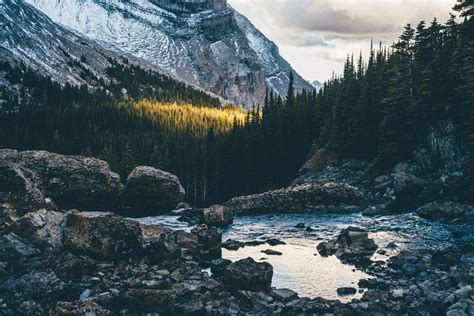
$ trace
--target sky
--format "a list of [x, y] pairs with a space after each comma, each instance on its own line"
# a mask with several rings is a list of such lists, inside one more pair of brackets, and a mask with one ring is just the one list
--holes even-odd
[[370, 42], [372, 38], [376, 44], [381, 41], [386, 45], [393, 43], [398, 37], [407, 23], [411, 23], [415, 27], [421, 19], [430, 22], [436, 17], [439, 21], [444, 23], [448, 19], [455, 0], [227, 0], [232, 6], [247, 17], [262, 32], [279, 46], [281, 55], [286, 58], [295, 69], [306, 79], [311, 81], [316, 80], [323, 82], [330, 78], [333, 72], [341, 74], [347, 54], [354, 53], [357, 57], [361, 52], [366, 58], [370, 50]]

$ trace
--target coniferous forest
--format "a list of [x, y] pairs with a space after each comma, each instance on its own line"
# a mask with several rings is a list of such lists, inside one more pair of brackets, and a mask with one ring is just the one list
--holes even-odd
[[[374, 45], [367, 60], [359, 56], [348, 56], [343, 74], [328, 81], [320, 92], [312, 91], [295, 92], [292, 73], [287, 96], [280, 96], [269, 90], [262, 106], [249, 111], [230, 106], [222, 107], [218, 99], [172, 79], [131, 65], [114, 62], [107, 73], [117, 81], [93, 90], [86, 87], [61, 86], [31, 71], [20, 63], [15, 68], [5, 63], [0, 64], [0, 69], [13, 84], [22, 83], [24, 89], [3, 105], [0, 117], [0, 146], [21, 149], [43, 149], [59, 153], [88, 155], [103, 158], [123, 178], [137, 165], [149, 165], [178, 174], [192, 204], [208, 204], [239, 195], [259, 192], [288, 185], [295, 177], [299, 168], [318, 149], [327, 148], [347, 158], [363, 158], [374, 162], [374, 176], [408, 157], [416, 147], [425, 145], [429, 129], [451, 125], [468, 150], [474, 150], [474, 14], [471, 1], [463, 1], [454, 8], [461, 14], [457, 22], [454, 16], [445, 24], [434, 21], [406, 26], [398, 41], [390, 47]], [[474, 183], [474, 162], [465, 173], [467, 182]]]

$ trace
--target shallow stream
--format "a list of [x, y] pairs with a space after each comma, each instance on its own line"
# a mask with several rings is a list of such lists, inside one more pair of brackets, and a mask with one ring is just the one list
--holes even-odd
[[[252, 241], [276, 238], [287, 243], [283, 245], [271, 246], [267, 244], [256, 246], [247, 246], [236, 251], [223, 250], [223, 258], [235, 261], [251, 256], [254, 260], [261, 262], [266, 261], [272, 264], [274, 271], [272, 286], [279, 288], [288, 288], [297, 292], [302, 297], [323, 297], [327, 299], [336, 299], [347, 301], [362, 295], [359, 291], [355, 296], [346, 296], [342, 297], [337, 294], [337, 289], [341, 287], [352, 287], [358, 289], [357, 283], [361, 279], [367, 279], [371, 276], [350, 265], [343, 264], [335, 257], [321, 257], [315, 247], [321, 242], [336, 238], [342, 229], [352, 226], [362, 227], [369, 231], [369, 237], [374, 239], [380, 251], [374, 255], [374, 260], [386, 260], [391, 256], [403, 249], [429, 249], [433, 250], [446, 248], [453, 244], [451, 233], [440, 223], [423, 220], [414, 214], [408, 214], [378, 217], [365, 217], [359, 214], [310, 214], [281, 214], [250, 216], [237, 216], [232, 226], [224, 231], [223, 240], [232, 239], [240, 241]], [[179, 222], [177, 216], [161, 216], [139, 219], [143, 223], [165, 226], [175, 229], [190, 229], [187, 223]], [[270, 255], [260, 252], [268, 249], [275, 250], [281, 252], [281, 256]], [[295, 228], [300, 223], [305, 225], [305, 228]]]

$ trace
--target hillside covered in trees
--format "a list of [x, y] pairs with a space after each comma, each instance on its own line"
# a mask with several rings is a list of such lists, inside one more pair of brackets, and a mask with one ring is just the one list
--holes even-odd
[[[454, 8], [460, 12], [460, 23], [453, 16], [446, 24], [421, 22], [414, 28], [408, 24], [398, 42], [391, 47], [371, 48], [369, 60], [348, 56], [343, 74], [325, 83], [321, 92], [305, 91], [296, 95], [292, 75], [286, 99], [269, 91], [262, 107], [247, 112], [234, 108], [218, 108], [219, 100], [183, 84], [132, 65], [115, 63], [108, 71], [116, 81], [94, 91], [68, 86], [62, 87], [30, 71], [23, 65], [15, 67], [0, 63], [1, 69], [13, 83], [22, 83], [25, 88], [3, 105], [0, 121], [0, 146], [21, 149], [42, 149], [69, 154], [84, 154], [103, 158], [124, 178], [135, 165], [150, 165], [177, 174], [185, 187], [190, 202], [201, 204], [225, 200], [233, 196], [258, 192], [288, 185], [307, 158], [318, 148], [327, 148], [345, 157], [375, 161], [374, 176], [407, 158], [417, 146], [423, 146], [429, 129], [452, 125], [457, 136], [471, 151], [474, 145], [474, 10], [471, 1], [462, 1]], [[472, 162], [465, 172], [466, 181], [474, 182]]]

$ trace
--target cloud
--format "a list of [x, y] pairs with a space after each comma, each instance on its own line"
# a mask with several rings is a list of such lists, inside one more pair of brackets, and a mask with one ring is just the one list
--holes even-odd
[[[448, 18], [450, 10], [456, 0], [228, 0], [230, 4], [240, 12], [248, 17], [261, 31], [280, 46], [282, 53], [297, 70], [310, 79], [326, 80], [331, 76], [332, 70], [327, 69], [324, 60], [332, 67], [339, 69], [347, 54], [368, 50], [372, 38], [375, 42], [382, 41], [387, 44], [394, 42], [401, 33], [405, 24], [410, 23], [415, 25], [422, 20], [430, 21], [435, 17], [442, 21]], [[311, 62], [320, 65], [312, 68]], [[304, 56], [304, 62], [300, 56]]]

